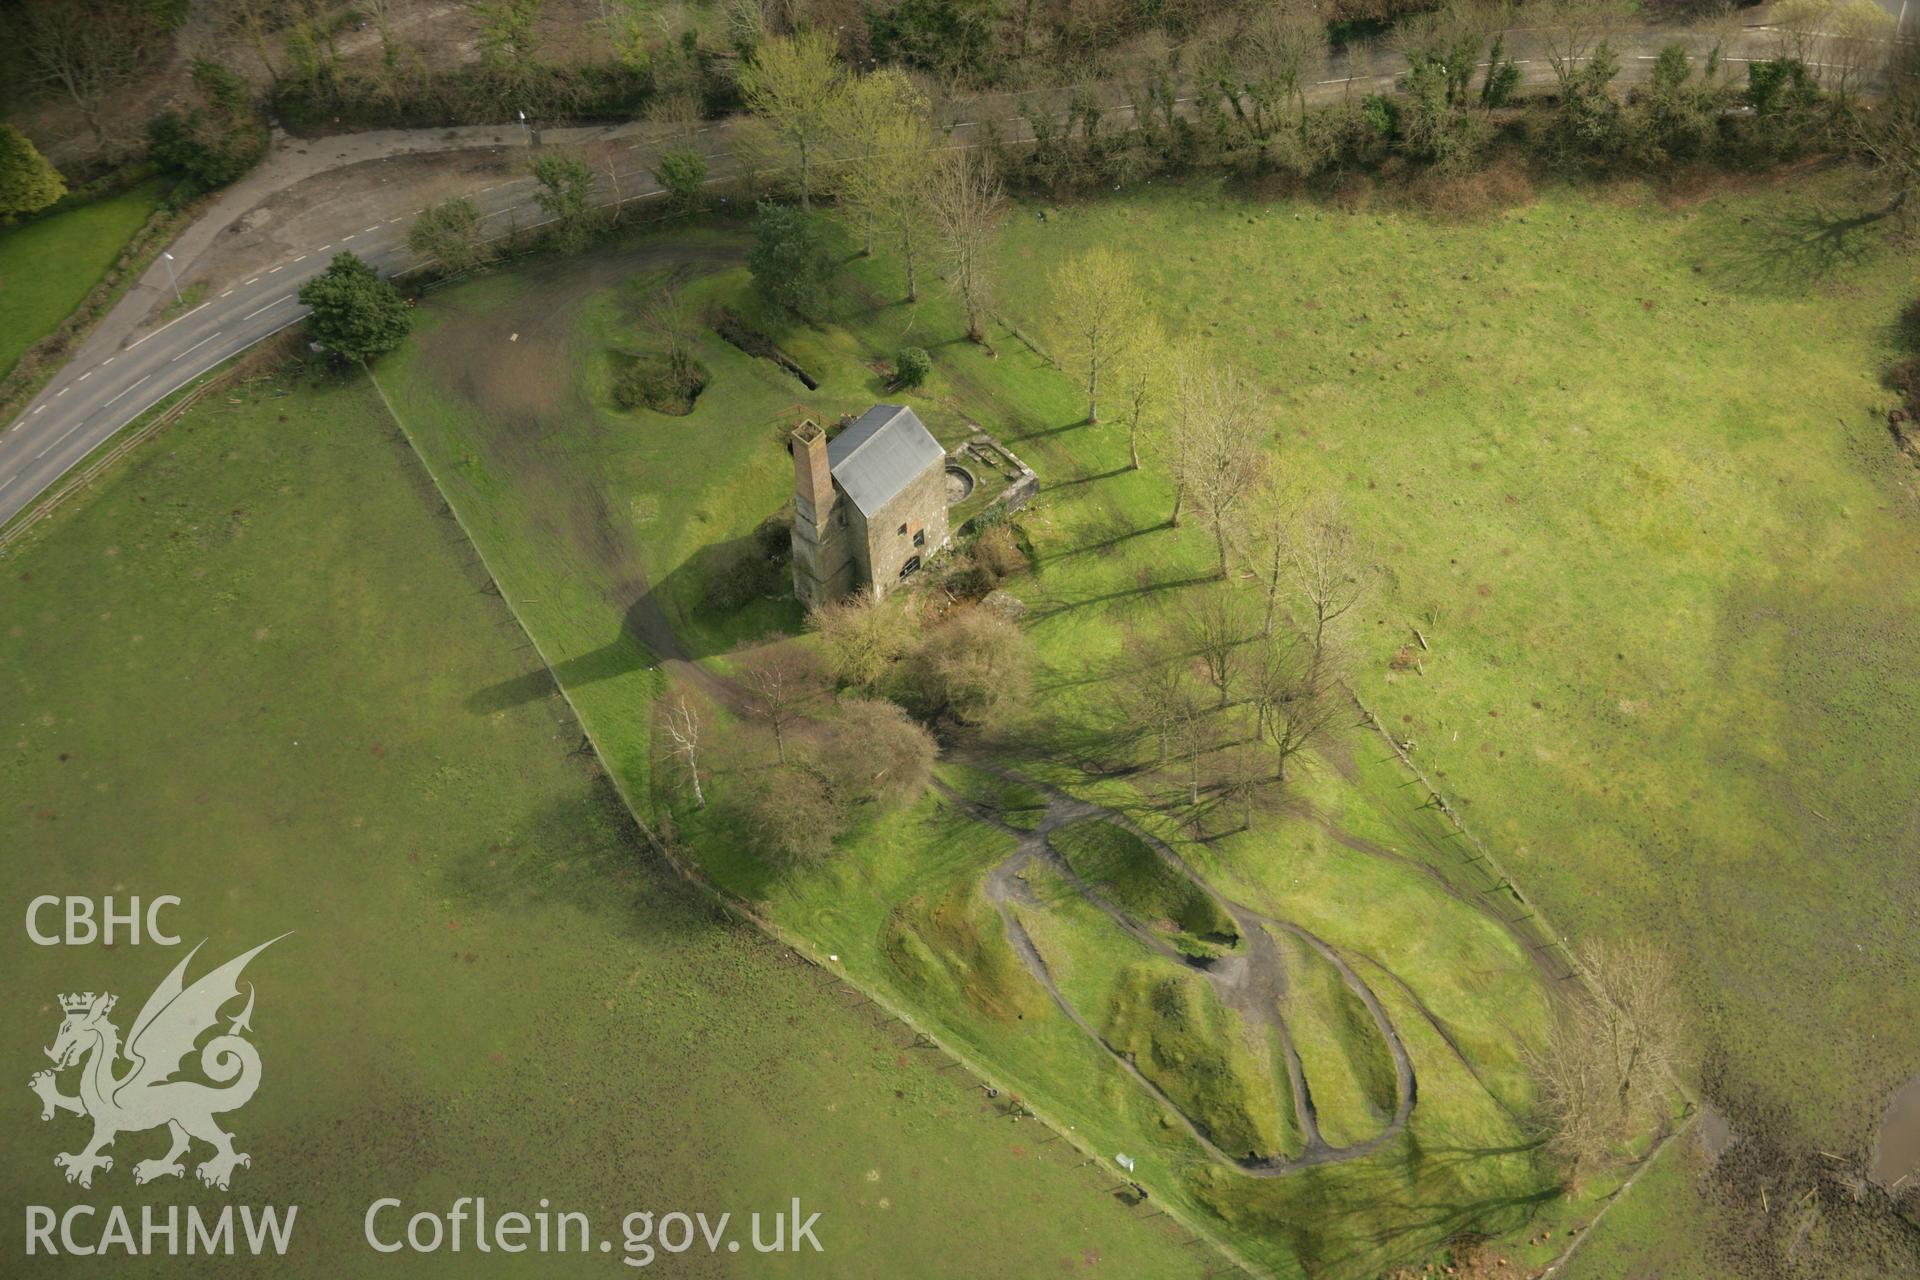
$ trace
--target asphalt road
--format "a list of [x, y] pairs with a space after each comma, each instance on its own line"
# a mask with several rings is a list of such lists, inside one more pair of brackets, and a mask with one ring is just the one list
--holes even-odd
[[[322, 271], [337, 253], [353, 252], [389, 276], [423, 264], [405, 245], [412, 212], [368, 225], [344, 228], [333, 240], [319, 243], [220, 292], [170, 320], [131, 337], [107, 353], [86, 351], [59, 373], [0, 438], [0, 523], [10, 518], [111, 437], [151, 407], [231, 357], [300, 320], [309, 310], [296, 299], [301, 284]], [[532, 201], [533, 182], [523, 177], [468, 193], [485, 216], [484, 227], [497, 236], [542, 225], [546, 217]], [[662, 193], [642, 164], [637, 172], [621, 174], [624, 202], [656, 197]], [[153, 305], [151, 272], [136, 303], [144, 309]]]
[[[236, 354], [300, 320], [307, 312], [294, 295], [338, 253], [352, 251], [386, 274], [399, 273], [422, 265], [404, 243], [413, 211], [368, 225], [340, 225], [331, 239], [301, 250], [154, 328], [144, 322], [169, 289], [164, 263], [155, 266], [0, 438], [0, 524], [11, 518], [147, 409]], [[479, 129], [394, 131], [341, 143], [331, 152], [327, 143], [277, 153], [237, 191], [176, 240], [178, 274], [187, 278], [205, 255], [215, 252], [214, 234], [233, 221], [258, 192], [286, 188], [293, 178], [326, 171], [330, 155], [343, 165], [393, 155], [475, 148], [504, 137], [526, 144], [521, 130], [488, 127]], [[495, 234], [542, 225], [530, 177], [498, 181], [469, 192]], [[647, 169], [655, 149], [644, 141], [628, 141], [622, 129], [568, 130], [551, 141], [589, 137], [618, 146], [620, 203], [649, 200], [663, 194]], [[1390, 89], [1406, 65], [1396, 54], [1378, 54], [1361, 66], [1335, 65], [1309, 96], [1321, 101]], [[1019, 141], [1020, 127], [1005, 98], [989, 96], [966, 103], [951, 134], [952, 146], [972, 146], [984, 119], [995, 118], [1011, 141]], [[1644, 76], [1659, 46], [1682, 33], [1648, 30], [1618, 41], [1626, 82]], [[715, 184], [734, 176], [726, 123], [703, 129], [699, 140]], [[1523, 30], [1508, 41], [1529, 85], [1551, 81], [1551, 69]], [[1751, 57], [1768, 57], [1768, 30], [1752, 19], [1727, 60], [1737, 69]], [[1130, 111], [1118, 90], [1107, 87], [1109, 114]], [[614, 187], [602, 176], [595, 187], [600, 201], [612, 202]], [[1890, 4], [1920, 6], [1920, 0], [1880, 0]]]

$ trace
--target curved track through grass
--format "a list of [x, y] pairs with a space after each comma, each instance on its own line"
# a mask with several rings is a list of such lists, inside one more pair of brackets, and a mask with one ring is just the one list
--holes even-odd
[[[1046, 810], [1029, 830], [1007, 825], [996, 812], [938, 783], [951, 801], [977, 820], [993, 825], [1019, 840], [1015, 851], [989, 871], [984, 890], [1002, 918], [1010, 944], [1022, 963], [1069, 1020], [1099, 1043], [1130, 1078], [1165, 1108], [1215, 1162], [1255, 1177], [1276, 1177], [1304, 1168], [1368, 1156], [1392, 1142], [1403, 1131], [1417, 1100], [1417, 1081], [1411, 1060], [1388, 1014], [1366, 982], [1337, 950], [1306, 929], [1224, 897], [1172, 849], [1119, 812], [1008, 772], [1000, 776], [1039, 789], [1047, 798]], [[1034, 863], [1044, 864], [1075, 892], [1156, 955], [1204, 975], [1222, 1003], [1253, 1025], [1273, 1032], [1282, 1047], [1290, 1096], [1305, 1141], [1299, 1155], [1235, 1156], [1218, 1147], [1211, 1133], [1093, 1026], [1058, 986], [1045, 960], [1012, 907], [1015, 902], [1032, 903], [1023, 874]], [[1279, 930], [1303, 942], [1334, 967], [1349, 990], [1364, 1005], [1391, 1056], [1395, 1075], [1394, 1111], [1385, 1126], [1369, 1139], [1339, 1147], [1321, 1136], [1309, 1082], [1279, 1005], [1287, 984], [1285, 961], [1269, 930]], [[1081, 877], [1048, 839], [1062, 826], [1085, 821], [1112, 822], [1140, 840], [1174, 872], [1205, 894], [1236, 923], [1245, 947], [1241, 954], [1212, 958], [1195, 957], [1178, 950]]]

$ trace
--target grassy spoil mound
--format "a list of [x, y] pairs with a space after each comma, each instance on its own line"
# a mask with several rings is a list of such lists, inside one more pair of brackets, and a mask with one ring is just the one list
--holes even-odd
[[1391, 1054], [1370, 1012], [1332, 963], [1304, 942], [1289, 934], [1276, 937], [1287, 961], [1288, 985], [1283, 1010], [1296, 1052], [1300, 1055], [1324, 1139], [1336, 1146], [1353, 1145], [1376, 1135], [1392, 1116], [1396, 1103], [1396, 1077]]
[[1113, 994], [1105, 1032], [1107, 1039], [1229, 1155], [1274, 1156], [1292, 1147], [1292, 1117], [1269, 1082], [1272, 1077], [1247, 1042], [1237, 1017], [1217, 1001], [1203, 978], [1157, 962], [1141, 962], [1123, 970]]
[[1015, 1021], [1044, 1010], [1046, 995], [1024, 970], [1004, 938], [1000, 922], [992, 908], [971, 884], [957, 885], [936, 898], [917, 896], [901, 904], [888, 917], [881, 936], [885, 957], [907, 985], [923, 992], [944, 990], [958, 993], [969, 1007], [996, 1021]]
[[1101, 818], [1068, 825], [1050, 833], [1049, 841], [1083, 879], [1099, 888], [1118, 906], [1140, 920], [1151, 925], [1168, 924], [1199, 941], [1232, 946], [1240, 940], [1234, 920], [1208, 894], [1161, 859], [1145, 841], [1125, 828]]

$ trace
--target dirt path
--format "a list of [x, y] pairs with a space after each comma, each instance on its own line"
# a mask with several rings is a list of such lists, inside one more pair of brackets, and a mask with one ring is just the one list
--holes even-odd
[[[988, 873], [984, 890], [1001, 917], [1010, 943], [1023, 965], [1069, 1019], [1100, 1046], [1194, 1138], [1215, 1162], [1255, 1177], [1280, 1176], [1300, 1169], [1363, 1157], [1388, 1145], [1403, 1131], [1417, 1098], [1417, 1081], [1408, 1053], [1379, 999], [1339, 951], [1302, 927], [1257, 911], [1220, 894], [1174, 850], [1122, 813], [975, 760], [974, 765], [1041, 790], [1049, 799], [1046, 810], [1031, 831], [1010, 827], [996, 812], [935, 783], [964, 812], [1017, 838], [1019, 846]], [[1189, 1115], [1087, 1020], [1060, 988], [1013, 905], [1038, 905], [1024, 874], [1037, 863], [1049, 868], [1076, 894], [1155, 954], [1204, 976], [1222, 1002], [1252, 1026], [1272, 1032], [1279, 1044], [1304, 1145], [1299, 1156], [1239, 1157], [1219, 1148], [1204, 1125]], [[1396, 1075], [1395, 1112], [1378, 1135], [1343, 1148], [1330, 1145], [1320, 1132], [1309, 1084], [1280, 1007], [1288, 986], [1285, 959], [1274, 939], [1275, 931], [1292, 935], [1326, 959], [1368, 1011], [1391, 1053]], [[1207, 895], [1235, 921], [1244, 944], [1239, 954], [1203, 961], [1178, 951], [1079, 875], [1049, 841], [1051, 831], [1090, 818], [1113, 822], [1145, 842], [1166, 864]]]

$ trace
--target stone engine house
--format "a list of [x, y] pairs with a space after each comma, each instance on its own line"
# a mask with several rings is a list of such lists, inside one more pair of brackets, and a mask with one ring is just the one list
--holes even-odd
[[824, 604], [860, 590], [877, 599], [912, 574], [949, 540], [944, 450], [910, 407], [876, 404], [830, 440], [820, 426], [807, 420], [789, 436], [796, 483], [792, 547], [795, 592], [804, 605]]

